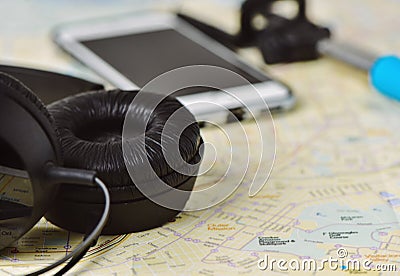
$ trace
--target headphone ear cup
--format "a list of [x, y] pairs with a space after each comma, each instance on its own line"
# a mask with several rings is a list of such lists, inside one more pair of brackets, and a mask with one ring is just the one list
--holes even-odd
[[[60, 166], [61, 160], [61, 153], [58, 139], [52, 123], [52, 119], [46, 108], [30, 89], [12, 76], [0, 72], [0, 166], [26, 170], [31, 181], [20, 180], [10, 169], [3, 171], [6, 175], [1, 177], [0, 182], [6, 178], [8, 184], [3, 186], [2, 195], [0, 199], [0, 223], [2, 231], [8, 231], [7, 237], [2, 236], [0, 240], [0, 250], [8, 245], [31, 229], [44, 215], [50, 204], [50, 199], [54, 197], [57, 188], [44, 173], [45, 166], [49, 161]], [[14, 192], [15, 188], [24, 191], [23, 196]], [[14, 197], [14, 201], [7, 200]]]
[[[95, 171], [108, 187], [111, 198], [111, 206], [108, 224], [103, 230], [103, 234], [119, 234], [145, 230], [161, 226], [180, 212], [157, 205], [140, 192], [134, 181], [151, 187], [158, 184], [160, 179], [166, 184], [177, 189], [191, 191], [195, 182], [197, 170], [186, 174], [176, 171], [181, 162], [191, 164], [194, 169], [200, 164], [203, 140], [201, 139], [199, 127], [191, 113], [175, 98], [168, 97], [162, 100], [154, 110], [147, 102], [164, 97], [146, 92], [144, 101], [132, 102], [138, 93], [118, 90], [109, 91], [102, 90], [88, 92], [64, 99], [47, 106], [56, 122], [64, 155], [65, 166]], [[91, 219], [96, 216], [97, 210], [102, 206], [103, 198], [99, 188], [64, 184], [60, 187], [55, 203], [46, 215], [47, 219], [54, 224], [66, 229], [84, 233]], [[132, 116], [132, 126], [142, 126], [132, 133], [134, 135], [130, 158], [125, 160], [123, 156], [122, 135], [125, 119], [129, 109]], [[167, 146], [178, 141], [178, 148], [179, 160], [172, 164], [168, 163], [163, 153], [162, 135], [166, 135], [164, 148], [175, 149]], [[179, 129], [180, 123], [185, 124], [186, 120], [190, 123], [177, 138], [177, 132], [172, 131], [162, 132], [168, 121], [173, 129]], [[132, 179], [128, 172], [125, 161], [131, 166], [140, 171], [139, 179]], [[186, 194], [175, 201], [183, 209], [190, 195]], [[179, 120], [171, 116], [177, 111], [182, 109], [184, 115]], [[145, 136], [144, 142], [135, 138]], [[147, 166], [144, 160], [148, 160], [151, 168]], [[145, 134], [140, 132], [145, 125]]]

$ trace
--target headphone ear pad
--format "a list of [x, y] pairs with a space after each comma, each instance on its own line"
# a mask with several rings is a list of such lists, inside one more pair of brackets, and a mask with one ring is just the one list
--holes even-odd
[[[189, 197], [189, 193], [174, 199], [175, 209], [169, 209], [153, 202], [137, 188], [137, 184], [143, 184], [147, 187], [156, 187], [160, 180], [169, 186], [180, 190], [191, 191], [195, 182], [197, 171], [200, 164], [203, 141], [200, 134], [200, 129], [193, 115], [176, 99], [146, 92], [141, 100], [133, 102], [139, 92], [114, 90], [110, 91], [101, 90], [88, 92], [64, 99], [47, 106], [53, 116], [60, 134], [60, 140], [64, 154], [65, 166], [96, 171], [98, 176], [105, 182], [110, 193], [111, 205], [108, 223], [103, 230], [103, 234], [119, 234], [145, 230], [163, 225], [183, 209]], [[46, 215], [47, 219], [54, 224], [68, 230], [85, 233], [91, 219], [99, 212], [104, 200], [100, 188], [64, 184], [60, 186], [55, 203]], [[129, 158], [124, 160], [122, 133], [128, 110], [133, 128], [139, 127], [133, 131]], [[191, 164], [192, 171], [186, 174], [176, 170], [183, 163]], [[177, 161], [170, 165], [164, 154], [164, 149], [169, 149]], [[140, 171], [137, 179], [131, 178], [126, 164]], [[179, 110], [185, 115], [179, 119], [171, 116]], [[150, 103], [165, 98], [154, 109]], [[177, 137], [181, 125], [187, 125]], [[167, 125], [170, 131], [163, 131]], [[173, 151], [176, 144], [178, 151]]]

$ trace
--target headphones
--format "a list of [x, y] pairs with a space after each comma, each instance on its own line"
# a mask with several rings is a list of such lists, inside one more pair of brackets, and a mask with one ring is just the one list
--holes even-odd
[[[194, 122], [184, 129], [179, 140], [180, 157], [188, 163], [199, 167], [201, 159], [203, 141], [200, 135], [200, 129], [193, 116], [179, 101], [169, 96], [161, 100], [160, 104], [152, 111], [144, 104], [130, 105], [139, 92], [115, 90], [107, 91], [100, 85], [83, 80], [59, 74], [31, 69], [7, 66], [0, 66], [0, 171], [5, 176], [7, 171], [10, 175], [29, 178], [30, 188], [23, 192], [31, 198], [25, 201], [13, 200], [4, 194], [0, 194], [0, 230], [12, 229], [10, 237], [0, 242], [0, 249], [4, 248], [27, 232], [44, 216], [52, 223], [64, 229], [85, 234], [92, 233], [86, 238], [87, 244], [99, 234], [120, 234], [141, 231], [160, 226], [173, 219], [181, 211], [168, 209], [155, 203], [142, 194], [132, 181], [126, 168], [122, 150], [122, 129], [127, 112], [134, 112], [138, 126], [147, 123], [145, 137], [146, 151], [137, 150], [129, 161], [132, 166], [141, 166], [143, 159], [147, 158], [153, 170], [160, 179], [171, 187], [188, 191], [192, 190], [196, 179], [196, 175], [185, 175], [173, 169], [174, 165], [167, 162], [162, 153], [161, 138], [163, 127], [174, 112], [183, 108], [188, 119]], [[177, 199], [182, 210], [188, 200], [188, 196]], [[149, 121], [143, 120], [141, 114], [151, 113]], [[75, 249], [77, 255], [84, 255], [82, 243], [82, 250]], [[42, 97], [50, 104], [46, 106], [38, 97]], [[150, 186], [153, 179], [144, 179]], [[62, 98], [63, 95], [79, 94]]]

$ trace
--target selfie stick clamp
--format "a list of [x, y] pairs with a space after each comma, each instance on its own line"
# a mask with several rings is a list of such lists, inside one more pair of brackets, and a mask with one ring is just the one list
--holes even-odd
[[[279, 0], [246, 0], [241, 7], [241, 28], [238, 34], [231, 35], [214, 27], [182, 14], [178, 14], [178, 16], [218, 41], [231, 49], [243, 47], [258, 47], [262, 52], [265, 62], [270, 64], [296, 62], [316, 59], [321, 55], [318, 51], [317, 45], [319, 41], [330, 38], [331, 33], [328, 28], [316, 25], [307, 18], [306, 11], [306, 0], [295, 0], [298, 6], [298, 13], [292, 18], [288, 18], [272, 13], [272, 5]], [[255, 26], [254, 20], [258, 16], [263, 17], [266, 22], [265, 27], [260, 29]]]

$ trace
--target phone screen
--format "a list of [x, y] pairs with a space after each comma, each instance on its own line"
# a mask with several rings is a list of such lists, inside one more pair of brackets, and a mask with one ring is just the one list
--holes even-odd
[[[148, 32], [90, 40], [81, 41], [81, 43], [138, 86], [142, 87], [147, 83], [159, 75], [166, 72], [183, 66], [194, 65], [211, 65], [223, 67], [239, 74], [252, 83], [257, 83], [269, 80], [267, 77], [261, 80], [256, 78], [240, 68], [217, 55], [211, 51], [177, 31], [172, 29], [167, 29]], [[228, 88], [243, 85], [243, 82], [239, 83], [233, 80], [221, 80], [220, 88]], [[178, 96], [183, 94], [199, 92], [210, 89], [198, 87], [198, 88], [178, 92]]]

